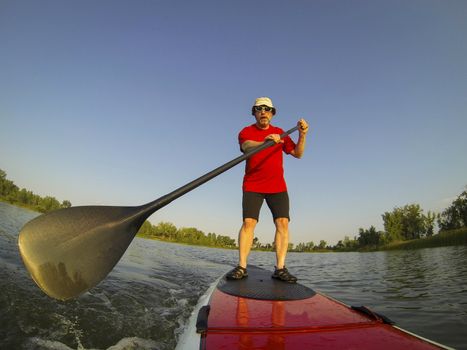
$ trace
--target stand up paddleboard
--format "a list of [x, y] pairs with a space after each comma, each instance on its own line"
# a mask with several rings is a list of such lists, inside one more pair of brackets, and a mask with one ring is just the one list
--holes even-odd
[[184, 333], [181, 337], [176, 350], [201, 349], [213, 350], [224, 349], [332, 349], [338, 350], [347, 349], [411, 349], [415, 350], [450, 349], [450, 348], [418, 336], [395, 326], [391, 320], [364, 307], [351, 307], [298, 283], [292, 284], [272, 279], [270, 271], [254, 266], [248, 266], [249, 277], [241, 280], [227, 280], [223, 275], [200, 300]]

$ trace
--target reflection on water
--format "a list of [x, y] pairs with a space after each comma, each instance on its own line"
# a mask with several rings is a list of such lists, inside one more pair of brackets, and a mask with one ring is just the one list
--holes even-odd
[[401, 254], [401, 252], [394, 252], [385, 256], [385, 262], [386, 270], [384, 276], [387, 286], [388, 298], [399, 300], [409, 299], [407, 300], [422, 298], [427, 295], [430, 285], [433, 273], [430, 261], [426, 261], [423, 251], [416, 250], [409, 254]]
[[[78, 349], [172, 349], [199, 296], [203, 294], [209, 285], [237, 262], [237, 251], [185, 246], [140, 239], [135, 239], [122, 259], [103, 282], [76, 300], [61, 302], [51, 299], [38, 289], [25, 270], [17, 249], [17, 235], [23, 224], [38, 214], [0, 203], [0, 349]], [[366, 305], [396, 321], [399, 326], [458, 349], [467, 349], [467, 282], [467, 246], [415, 250], [367, 253], [339, 253], [307, 254], [291, 253], [288, 257], [288, 268], [307, 286], [353, 305]], [[252, 252], [250, 263], [272, 269], [275, 259], [274, 253]], [[237, 307], [238, 322], [248, 322], [248, 302]], [[279, 309], [273, 313], [273, 322], [280, 324], [283, 320]], [[281, 339], [270, 339], [280, 349]]]

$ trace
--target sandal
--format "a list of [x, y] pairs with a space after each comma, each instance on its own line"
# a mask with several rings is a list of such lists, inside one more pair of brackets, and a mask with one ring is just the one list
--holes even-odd
[[238, 266], [226, 274], [226, 278], [230, 280], [239, 280], [248, 277], [247, 269], [240, 266]]
[[270, 277], [286, 282], [291, 283], [295, 283], [297, 282], [297, 278], [288, 272], [287, 268], [285, 266], [281, 269], [277, 269], [277, 267], [275, 267], [275, 270], [272, 276]]

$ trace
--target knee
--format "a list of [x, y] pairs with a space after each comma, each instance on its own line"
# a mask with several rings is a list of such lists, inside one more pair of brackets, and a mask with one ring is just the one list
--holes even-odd
[[254, 230], [255, 227], [257, 223], [257, 220], [252, 218], [245, 218], [243, 221], [243, 228], [247, 230]]
[[287, 232], [288, 230], [289, 219], [287, 218], [276, 218], [275, 220], [275, 224], [278, 231], [283, 232]]

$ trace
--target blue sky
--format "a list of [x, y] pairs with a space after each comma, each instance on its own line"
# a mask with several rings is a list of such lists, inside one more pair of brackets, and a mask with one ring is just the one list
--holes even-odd
[[[331, 244], [372, 225], [383, 230], [381, 214], [396, 207], [418, 202], [424, 210], [441, 211], [467, 186], [467, 20], [467, 1], [412, 0], [388, 1], [161, 1], [1, 1], [0, 6], [0, 166], [17, 185], [41, 194], [69, 200], [74, 204], [139, 205], [160, 197], [239, 155], [237, 136], [240, 129], [254, 122], [249, 112], [255, 97], [270, 96], [279, 111], [272, 123], [288, 130], [301, 116], [311, 123], [305, 157], [299, 161], [288, 156], [285, 163], [292, 208], [291, 239], [293, 243], [324, 240]], [[244, 165], [240, 165], [154, 213], [151, 222], [171, 221], [178, 227], [190, 227], [235, 237], [241, 224], [241, 184]], [[264, 205], [256, 235], [264, 243], [273, 241], [273, 225], [268, 209]]]

